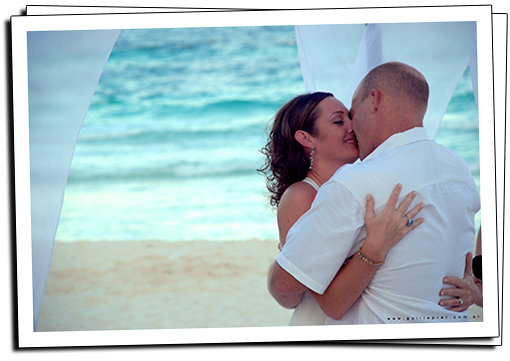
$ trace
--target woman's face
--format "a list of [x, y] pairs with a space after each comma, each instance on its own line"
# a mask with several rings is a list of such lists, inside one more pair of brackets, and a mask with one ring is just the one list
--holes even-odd
[[320, 114], [316, 121], [316, 125], [318, 130], [318, 135], [313, 138], [314, 152], [314, 159], [319, 159], [327, 163], [336, 163], [339, 167], [348, 163], [353, 163], [358, 159], [359, 155], [358, 145], [356, 139], [352, 126], [352, 122], [348, 115], [349, 112], [342, 102], [333, 97], [327, 97], [319, 103], [318, 108]]

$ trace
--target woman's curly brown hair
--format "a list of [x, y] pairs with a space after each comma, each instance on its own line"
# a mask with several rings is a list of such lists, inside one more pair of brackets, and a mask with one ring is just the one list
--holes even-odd
[[271, 206], [277, 207], [283, 194], [288, 187], [294, 183], [304, 179], [309, 169], [310, 161], [302, 145], [293, 137], [298, 130], [303, 130], [313, 136], [317, 136], [318, 130], [315, 124], [317, 119], [320, 115], [317, 106], [321, 101], [334, 94], [323, 92], [315, 92], [295, 97], [281, 108], [276, 114], [271, 131], [268, 136], [267, 144], [259, 151], [266, 156], [264, 165], [258, 171], [266, 177], [266, 186], [271, 194], [270, 199]]

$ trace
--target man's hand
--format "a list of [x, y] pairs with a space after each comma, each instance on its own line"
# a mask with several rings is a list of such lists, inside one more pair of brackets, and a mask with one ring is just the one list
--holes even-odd
[[301, 302], [303, 295], [307, 288], [286, 271], [275, 261], [273, 265], [271, 266], [268, 277], [268, 288], [270, 293], [277, 302], [283, 307], [291, 309], [296, 307]]
[[453, 298], [441, 300], [439, 304], [444, 307], [449, 309], [451, 311], [461, 312], [467, 310], [473, 303], [479, 303], [481, 296], [480, 290], [472, 273], [472, 254], [470, 251], [466, 257], [466, 264], [464, 278], [450, 277], [446, 277], [442, 280], [444, 284], [450, 284], [456, 286], [455, 288], [446, 288], [441, 290], [440, 296], [449, 296]]

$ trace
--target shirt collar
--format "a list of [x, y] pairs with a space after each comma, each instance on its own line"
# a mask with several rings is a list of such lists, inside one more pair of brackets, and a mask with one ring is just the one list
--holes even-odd
[[384, 153], [393, 149], [413, 143], [421, 141], [430, 141], [427, 132], [424, 127], [416, 127], [401, 133], [397, 133], [393, 135], [380, 145], [371, 153], [363, 160], [358, 162], [362, 163], [366, 162]]

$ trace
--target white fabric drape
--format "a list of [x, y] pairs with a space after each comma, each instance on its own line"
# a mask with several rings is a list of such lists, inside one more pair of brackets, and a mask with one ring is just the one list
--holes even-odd
[[33, 310], [34, 331], [36, 330], [53, 249], [54, 240], [61, 211], [65, 187], [73, 154], [79, 132], [105, 64], [120, 33], [119, 29], [104, 31], [71, 31], [27, 32], [29, 120], [31, 212], [32, 244]]
[[[381, 63], [391, 61], [401, 61], [418, 69], [427, 78], [430, 88], [430, 94], [428, 110], [424, 121], [424, 125], [430, 138], [435, 138], [444, 114], [454, 92], [470, 61], [471, 38], [476, 45], [476, 27], [473, 32], [473, 22], [457, 22], [453, 23], [422, 23], [343, 25], [310, 25], [296, 26], [296, 36], [304, 82], [307, 91], [330, 91], [349, 108], [352, 96], [361, 79], [374, 67]], [[473, 67], [470, 72], [473, 76]], [[356, 52], [355, 61], [353, 56]]]
[[470, 61], [469, 65], [472, 83], [475, 101], [478, 107], [478, 82], [477, 59], [477, 31], [476, 22], [473, 22], [471, 33], [470, 54]]
[[306, 91], [328, 91], [332, 93], [339, 99], [343, 101], [348, 101], [347, 93], [351, 74], [357, 73], [353, 71], [359, 46], [365, 31], [365, 25], [361, 24], [357, 25], [328, 25], [306, 26], [295, 26], [296, 38], [301, 68]]

